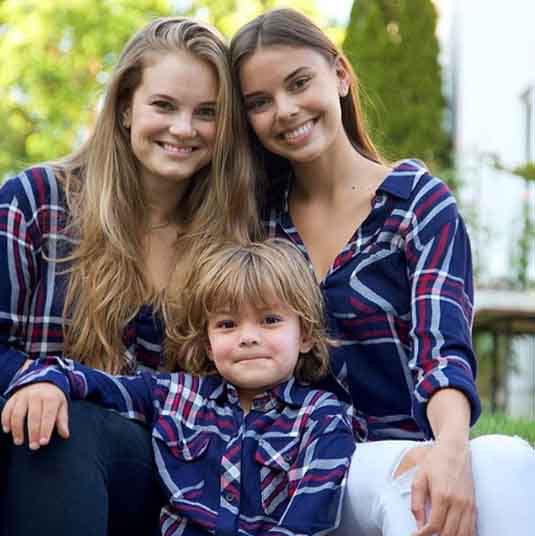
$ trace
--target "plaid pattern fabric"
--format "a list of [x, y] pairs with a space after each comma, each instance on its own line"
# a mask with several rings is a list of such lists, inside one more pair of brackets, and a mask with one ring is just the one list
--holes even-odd
[[165, 536], [212, 534], [250, 536], [320, 535], [331, 531], [339, 525], [345, 479], [355, 444], [348, 410], [333, 394], [303, 386], [292, 379], [256, 397], [248, 415], [241, 409], [235, 388], [217, 375], [198, 377], [183, 373], [153, 375], [145, 371], [133, 377], [111, 376], [68, 360], [45, 358], [35, 362], [29, 369], [16, 378], [8, 393], [30, 383], [45, 381], [53, 383], [71, 398], [92, 400], [125, 416], [147, 422], [152, 428], [154, 455], [167, 502], [161, 513], [161, 533]]
[[[72, 241], [65, 233], [67, 215], [64, 191], [50, 167], [34, 167], [5, 182], [0, 189], [0, 297], [0, 391], [5, 389], [15, 373], [27, 358], [33, 359], [48, 356], [63, 356], [63, 311], [66, 276], [61, 274], [65, 266], [46, 259], [62, 258], [66, 253]], [[152, 313], [150, 307], [144, 306], [124, 330], [123, 341], [130, 366], [127, 372], [134, 371], [139, 364], [154, 369], [161, 365], [161, 344], [163, 336], [163, 325]]]
[[[473, 289], [470, 245], [463, 221], [457, 211], [455, 200], [443, 182], [432, 176], [418, 162], [407, 160], [399, 164], [377, 189], [371, 212], [334, 261], [327, 276], [320, 284], [326, 303], [328, 325], [332, 335], [343, 343], [332, 351], [332, 367], [339, 381], [349, 392], [356, 409], [355, 429], [363, 439], [373, 440], [390, 438], [421, 439], [433, 435], [426, 414], [426, 403], [439, 388], [450, 387], [460, 389], [467, 397], [472, 407], [472, 424], [480, 415], [480, 404], [475, 385], [476, 362], [471, 343], [471, 328], [473, 317]], [[287, 238], [297, 245], [312, 266], [304, 244], [291, 219], [288, 209], [289, 182], [281, 195], [274, 195], [265, 224], [269, 235]]]

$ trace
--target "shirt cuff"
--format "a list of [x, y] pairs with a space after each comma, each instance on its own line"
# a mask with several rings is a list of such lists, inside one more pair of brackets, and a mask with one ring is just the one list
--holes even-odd
[[24, 371], [14, 377], [8, 388], [5, 392], [6, 396], [10, 396], [19, 389], [25, 386], [37, 383], [51, 383], [57, 387], [69, 398], [70, 394], [70, 384], [67, 374], [68, 366], [67, 368], [60, 358], [52, 357], [46, 357], [48, 358], [37, 359]]
[[25, 362], [28, 357], [26, 354], [13, 350], [8, 350], [7, 352], [3, 352], [0, 356], [0, 394], [4, 393]]
[[470, 426], [474, 425], [478, 419], [481, 413], [481, 403], [474, 380], [471, 376], [468, 376], [465, 368], [454, 364], [450, 364], [443, 368], [434, 369], [427, 374], [417, 385], [413, 399], [413, 416], [421, 430], [422, 430], [427, 438], [435, 438], [427, 416], [427, 404], [431, 398], [438, 390], [446, 388], [452, 388], [461, 391], [466, 397], [470, 405]]

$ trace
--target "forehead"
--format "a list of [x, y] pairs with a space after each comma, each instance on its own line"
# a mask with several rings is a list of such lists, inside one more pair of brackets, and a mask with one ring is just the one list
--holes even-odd
[[239, 315], [251, 315], [260, 314], [269, 311], [290, 311], [290, 308], [281, 300], [274, 296], [262, 296], [262, 299], [255, 298], [242, 300], [238, 303], [233, 303], [228, 301], [212, 304], [214, 305], [213, 310], [210, 314], [216, 314], [229, 313]]
[[328, 69], [329, 65], [325, 57], [319, 52], [311, 47], [283, 45], [259, 46], [252, 54], [245, 58], [240, 68], [240, 84], [244, 93], [248, 93], [261, 86], [279, 83], [298, 68]]
[[216, 70], [211, 64], [187, 51], [174, 51], [170, 52], [152, 53], [146, 58], [141, 81], [138, 91], [146, 95], [153, 94], [164, 94], [181, 99], [188, 98], [202, 102], [215, 100], [217, 95], [219, 85]]

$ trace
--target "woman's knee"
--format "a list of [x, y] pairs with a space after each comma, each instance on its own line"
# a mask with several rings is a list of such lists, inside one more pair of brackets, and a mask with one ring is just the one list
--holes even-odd
[[527, 441], [517, 436], [510, 436], [495, 434], [477, 437], [471, 441], [472, 464], [474, 468], [475, 476], [479, 473], [487, 475], [486, 478], [493, 474], [497, 476], [503, 473], [510, 475], [517, 475], [523, 478], [529, 475], [535, 483], [535, 450], [531, 447]]

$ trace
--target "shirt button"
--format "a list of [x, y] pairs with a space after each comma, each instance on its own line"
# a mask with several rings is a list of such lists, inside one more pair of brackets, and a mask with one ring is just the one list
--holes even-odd
[[287, 454], [283, 454], [283, 458], [286, 462], [290, 463], [292, 460], [292, 456], [290, 454], [286, 453]]
[[227, 502], [232, 503], [235, 501], [235, 497], [232, 494], [228, 493], [224, 495]]

